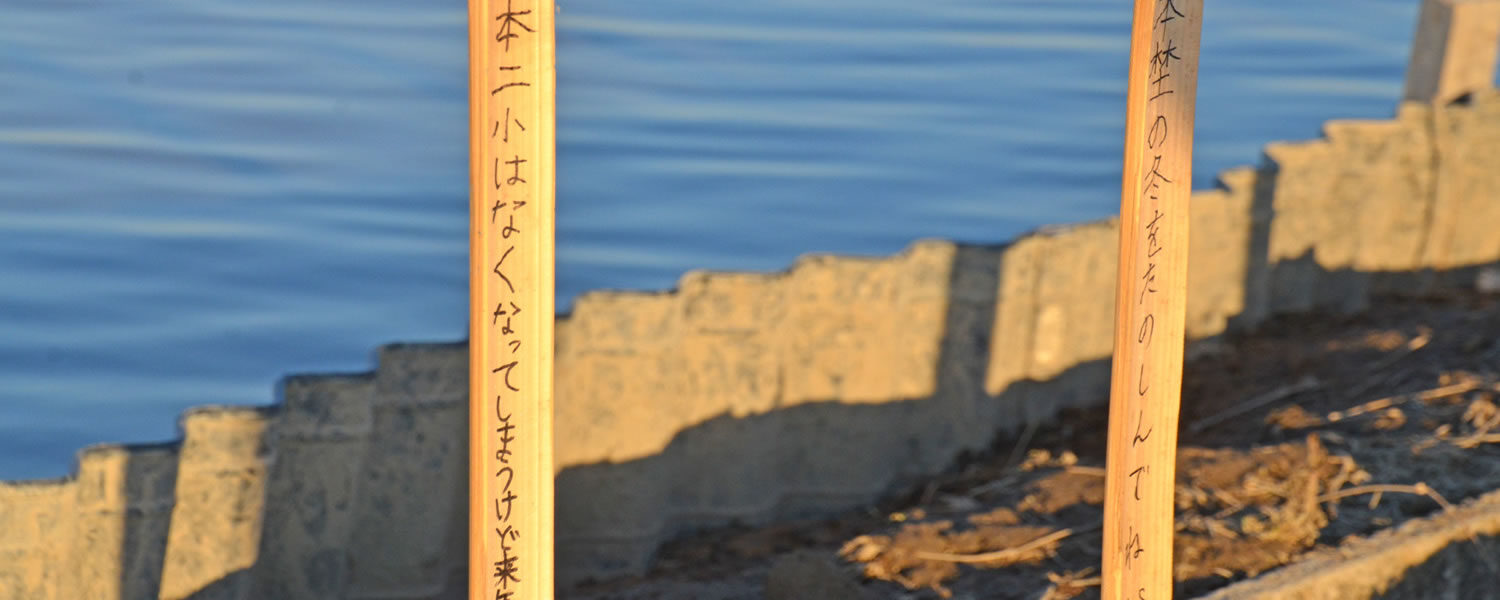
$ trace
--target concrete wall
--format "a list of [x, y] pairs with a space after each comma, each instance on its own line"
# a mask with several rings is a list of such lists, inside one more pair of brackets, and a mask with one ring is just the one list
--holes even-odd
[[[1045, 229], [997, 247], [922, 240], [892, 258], [808, 256], [783, 273], [688, 273], [671, 293], [588, 293], [556, 325], [557, 568], [563, 581], [641, 570], [662, 541], [694, 528], [764, 521], [858, 507], [899, 483], [942, 469], [958, 455], [1073, 406], [1101, 406], [1107, 399], [1117, 232], [1113, 221]], [[462, 343], [385, 346], [372, 374], [289, 377], [274, 409], [208, 408], [184, 415], [181, 442], [153, 447], [98, 447], [81, 452], [75, 474], [60, 481], [0, 484], [0, 598], [428, 598], [461, 596], [465, 546], [467, 356]], [[1457, 106], [1406, 105], [1392, 121], [1330, 122], [1324, 140], [1270, 145], [1260, 166], [1225, 172], [1217, 189], [1198, 192], [1192, 205], [1188, 332], [1195, 339], [1249, 328], [1276, 313], [1361, 310], [1375, 293], [1420, 293], [1472, 281], [1478, 268], [1500, 262], [1500, 97], [1490, 91]]]

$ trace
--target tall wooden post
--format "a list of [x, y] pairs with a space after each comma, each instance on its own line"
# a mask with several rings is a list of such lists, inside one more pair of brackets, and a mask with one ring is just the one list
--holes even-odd
[[552, 425], [553, 327], [555, 295], [555, 105], [554, 6], [552, 0], [469, 0], [471, 181], [470, 248], [470, 490], [469, 597], [473, 600], [543, 600], [554, 596]]
[[1424, 0], [1421, 6], [1405, 83], [1404, 100], [1425, 102], [1449, 102], [1465, 93], [1493, 87], [1496, 74], [1497, 58], [1500, 54], [1500, 0]]
[[1110, 407], [1102, 565], [1102, 599], [1156, 600], [1172, 597], [1172, 556], [1175, 462], [1184, 342], [1192, 138], [1203, 0], [1136, 0], [1131, 42], [1122, 187], [1119, 262]]

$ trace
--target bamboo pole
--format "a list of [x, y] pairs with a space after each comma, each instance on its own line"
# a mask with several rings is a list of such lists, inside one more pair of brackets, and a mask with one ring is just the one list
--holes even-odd
[[1119, 261], [1109, 423], [1101, 585], [1103, 600], [1154, 600], [1172, 597], [1172, 552], [1175, 463], [1184, 341], [1192, 137], [1203, 0], [1136, 0], [1132, 28], [1122, 184]]
[[473, 600], [550, 600], [554, 595], [552, 426], [553, 322], [555, 311], [555, 89], [554, 6], [552, 0], [469, 0], [470, 85], [470, 263], [470, 415], [469, 598]]

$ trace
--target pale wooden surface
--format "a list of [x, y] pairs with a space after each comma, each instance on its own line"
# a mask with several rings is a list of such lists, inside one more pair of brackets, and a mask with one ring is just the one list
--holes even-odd
[[1500, 0], [1424, 0], [1421, 7], [1406, 77], [1404, 100], [1424, 102], [1448, 102], [1464, 94], [1491, 88], [1494, 84], [1500, 47]]
[[1136, 0], [1132, 38], [1122, 188], [1119, 275], [1117, 285], [1102, 563], [1102, 596], [1105, 600], [1170, 598], [1172, 593], [1172, 547], [1176, 436], [1180, 400], [1186, 302], [1189, 209], [1193, 121], [1203, 0]]
[[525, 600], [552, 598], [554, 593], [552, 423], [554, 290], [555, 286], [555, 89], [554, 6], [552, 0], [470, 0], [471, 216], [470, 432], [470, 555], [469, 594], [471, 598]]

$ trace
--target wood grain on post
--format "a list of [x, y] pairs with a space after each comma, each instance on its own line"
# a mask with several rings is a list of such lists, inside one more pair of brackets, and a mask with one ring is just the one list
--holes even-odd
[[1102, 596], [1103, 600], [1171, 598], [1175, 462], [1184, 341], [1192, 139], [1203, 0], [1136, 0], [1132, 28], [1122, 184], [1119, 261], [1109, 423], [1102, 565]]
[[1404, 100], [1442, 103], [1456, 99], [1464, 94], [1493, 86], [1500, 52], [1500, 0], [1424, 0], [1421, 7], [1406, 77]]
[[552, 424], [554, 291], [555, 287], [555, 89], [554, 6], [552, 0], [469, 0], [471, 181], [470, 248], [470, 418], [469, 597], [474, 600], [542, 600], [554, 596]]

